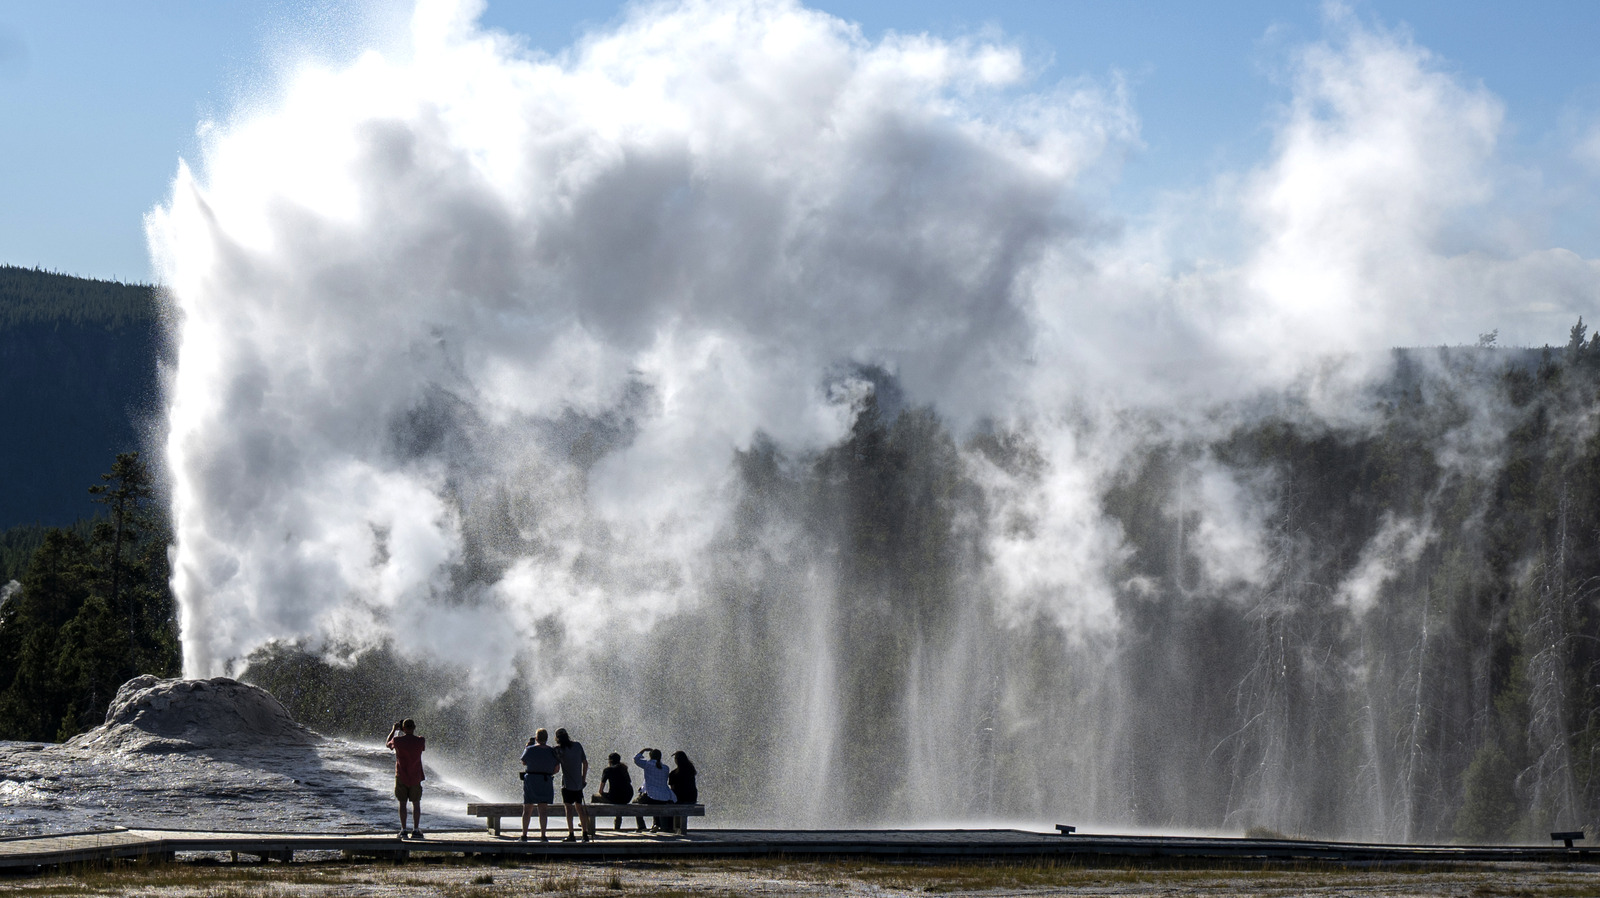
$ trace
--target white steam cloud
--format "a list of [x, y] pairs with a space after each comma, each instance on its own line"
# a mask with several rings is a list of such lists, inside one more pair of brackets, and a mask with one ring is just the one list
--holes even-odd
[[[1154, 427], [1220, 432], [1219, 402], [1292, 388], [1314, 415], [1351, 418], [1346, 390], [1372, 372], [1387, 345], [1465, 340], [1498, 326], [1506, 341], [1548, 339], [1600, 299], [1600, 263], [1557, 248], [1523, 252], [1485, 236], [1495, 234], [1500, 103], [1480, 87], [1462, 83], [1408, 39], [1334, 16], [1328, 42], [1303, 49], [1271, 159], [1145, 227], [1093, 205], [1078, 183], [1137, 145], [1137, 120], [1118, 84], [1039, 85], [1013, 46], [894, 34], [874, 43], [849, 24], [791, 2], [696, 2], [644, 7], [557, 57], [534, 57], [476, 23], [478, 5], [423, 0], [404, 53], [368, 53], [344, 68], [302, 67], [274, 101], [209, 129], [200, 170], [180, 168], [170, 202], [149, 215], [148, 233], [177, 327], [168, 435], [187, 673], [213, 675], [271, 639], [303, 639], [346, 653], [396, 638], [426, 657], [472, 670], [476, 689], [500, 688], [544, 620], [558, 619], [578, 646], [614, 619], [642, 629], [698, 599], [701, 553], [724, 519], [731, 453], [763, 435], [796, 454], [832, 445], [848, 430], [862, 365], [891, 371], [912, 403], [932, 403], [959, 432], [992, 420], [1031, 434], [1043, 465], [1036, 483], [972, 461], [996, 517], [989, 557], [1007, 615], [1046, 611], [1073, 631], [1114, 625], [1113, 582], [1123, 540], [1097, 499], [1111, 475]], [[1205, 578], [1251, 583], [1264, 565], [1251, 485], [1206, 465], [1190, 490]], [[1230, 259], [1185, 257], [1178, 237], [1203, 219], [1244, 248]], [[1394, 521], [1362, 570], [1375, 584], [1389, 556], [1411, 554], [1426, 534]], [[468, 558], [467, 529], [504, 537], [501, 557]], [[451, 573], [471, 563], [494, 573], [465, 587]], [[1365, 582], [1344, 590], [1356, 605], [1371, 591]]]

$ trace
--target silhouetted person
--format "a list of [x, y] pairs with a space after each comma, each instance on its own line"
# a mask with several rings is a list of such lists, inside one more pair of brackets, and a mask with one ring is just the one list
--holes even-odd
[[404, 839], [409, 835], [406, 826], [406, 804], [409, 798], [412, 804], [412, 834], [417, 839], [423, 838], [420, 828], [420, 802], [422, 795], [422, 783], [425, 777], [420, 756], [425, 749], [425, 737], [415, 736], [415, 721], [408, 718], [394, 724], [386, 740], [386, 747], [395, 753], [396, 764], [395, 795], [398, 801], [400, 824], [399, 838]]
[[[696, 770], [686, 753], [680, 750], [673, 753], [674, 768], [668, 773], [668, 786], [680, 804], [695, 804], [698, 800]], [[681, 832], [686, 831], [686, 817], [673, 818], [675, 822], [674, 831]]]
[[[669, 804], [676, 803], [676, 798], [668, 783], [669, 769], [661, 761], [662, 753], [660, 749], [649, 748], [638, 751], [633, 762], [643, 770], [644, 785], [643, 792], [636, 800], [641, 804]], [[651, 828], [654, 833], [669, 825], [670, 818], [656, 817]]]
[[557, 745], [556, 750], [562, 774], [561, 794], [566, 814], [568, 834], [565, 841], [575, 841], [572, 826], [575, 813], [582, 830], [584, 842], [591, 840], [593, 827], [583, 803], [586, 780], [589, 765], [582, 744], [571, 739], [564, 728], [558, 728], [555, 735]]
[[547, 841], [547, 825], [548, 807], [554, 800], [554, 775], [560, 768], [560, 761], [555, 751], [546, 744], [548, 737], [546, 729], [540, 727], [529, 741], [519, 760], [524, 766], [523, 785], [522, 841], [527, 841], [530, 818], [537, 804], [540, 827], [540, 841]]
[[[629, 804], [633, 799], [633, 787], [627, 766], [622, 763], [620, 754], [614, 752], [609, 755], [609, 764], [602, 772], [600, 793], [596, 796], [598, 801], [613, 804]], [[642, 816], [636, 819], [638, 831], [643, 831], [645, 827]], [[614, 822], [614, 829], [620, 831], [622, 817], [618, 816]]]

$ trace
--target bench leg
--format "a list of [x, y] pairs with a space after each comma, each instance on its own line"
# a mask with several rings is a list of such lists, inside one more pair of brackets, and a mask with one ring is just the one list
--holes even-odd
[[491, 816], [487, 818], [487, 826], [489, 830], [495, 837], [499, 837], [501, 830], [500, 817], [496, 816]]

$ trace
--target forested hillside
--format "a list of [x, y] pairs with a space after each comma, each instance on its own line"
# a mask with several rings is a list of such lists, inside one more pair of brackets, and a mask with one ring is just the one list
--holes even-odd
[[12, 266], [0, 266], [0, 417], [7, 438], [0, 442], [0, 470], [7, 472], [4, 490], [0, 490], [0, 531], [21, 524], [64, 525], [94, 512], [84, 485], [92, 482], [116, 453], [140, 448], [142, 426], [158, 411], [157, 360], [161, 334], [153, 287], [79, 278]]

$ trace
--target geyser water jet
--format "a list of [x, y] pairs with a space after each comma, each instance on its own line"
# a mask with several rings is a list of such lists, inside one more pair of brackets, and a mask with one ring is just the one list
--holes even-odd
[[[1119, 227], [1086, 187], [1139, 139], [1127, 96], [1113, 83], [1043, 84], [1021, 52], [1001, 42], [895, 35], [871, 42], [850, 24], [790, 2], [701, 2], [645, 7], [556, 57], [534, 56], [475, 24], [475, 5], [419, 2], [406, 50], [292, 73], [275, 99], [209, 130], [201, 170], [185, 167], [147, 225], [175, 326], [168, 437], [187, 676], [237, 671], [262, 646], [290, 641], [348, 664], [379, 648], [453, 677], [440, 702], [479, 701], [498, 732], [559, 720], [595, 750], [646, 743], [686, 746], [732, 819], [803, 824], [1015, 817], [1400, 838], [1448, 833], [1459, 777], [1484, 729], [1437, 756], [1393, 725], [1434, 655], [1417, 617], [1418, 571], [1481, 528], [1481, 517], [1436, 514], [1435, 504], [1495, 475], [1514, 419], [1487, 368], [1429, 356], [1407, 381], [1379, 350], [1497, 310], [1508, 284], [1545, 289], [1560, 317], [1595, 300], [1595, 262], [1552, 251], [1511, 258], [1439, 251], [1439, 235], [1490, 193], [1500, 107], [1484, 90], [1461, 85], [1408, 40], [1341, 20], [1297, 61], [1297, 92], [1271, 161], [1235, 181], [1220, 210], [1246, 248], [1226, 263], [1166, 256], [1167, 233]], [[1450, 399], [1459, 413], [1430, 433], [1450, 442], [1402, 502], [1354, 502], [1306, 472], [1355, 470], [1397, 413], [1383, 392], [1398, 383]]]

